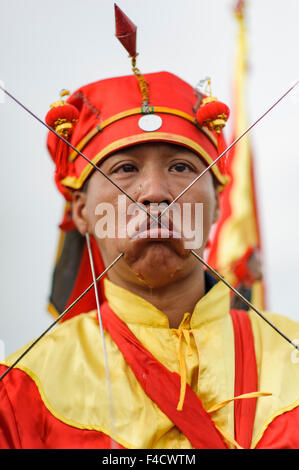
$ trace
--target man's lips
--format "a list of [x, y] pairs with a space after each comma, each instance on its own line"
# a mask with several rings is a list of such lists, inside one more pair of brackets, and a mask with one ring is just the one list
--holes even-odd
[[[132, 240], [141, 239], [152, 239], [150, 240], [159, 239], [179, 239], [183, 238], [180, 230], [177, 229], [174, 224], [172, 219], [167, 217], [167, 219], [163, 221], [163, 215], [160, 220], [161, 224], [160, 224], [148, 216], [146, 216], [146, 219], [142, 222], [140, 226], [130, 237]], [[159, 214], [152, 214], [156, 219], [159, 217]]]
[[[134, 243], [135, 257], [146, 245], [151, 245], [151, 243], [157, 244], [157, 242], [166, 246], [170, 249], [175, 251], [180, 257], [186, 258], [189, 254], [190, 250], [185, 248], [185, 237], [184, 237], [181, 229], [177, 230], [177, 225], [179, 222], [174, 223], [172, 217], [168, 217], [168, 214], [159, 218], [161, 225], [150, 217], [149, 215], [145, 214], [145, 217], [140, 222], [138, 226], [133, 228], [130, 234], [128, 230], [129, 240]], [[150, 212], [157, 220], [160, 214]]]
[[145, 239], [147, 238], [152, 240], [157, 239], [181, 239], [182, 237], [180, 233], [179, 232], [175, 232], [166, 228], [162, 227], [157, 227], [155, 228], [145, 229], [134, 234], [131, 238], [132, 240], [141, 239]]

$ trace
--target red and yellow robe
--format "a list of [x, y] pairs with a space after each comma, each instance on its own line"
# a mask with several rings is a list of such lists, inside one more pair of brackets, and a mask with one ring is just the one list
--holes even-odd
[[[102, 306], [102, 311], [113, 398], [114, 418], [111, 426], [110, 410], [100, 331], [95, 311], [78, 315], [60, 324], [53, 332], [42, 339], [0, 383], [0, 448], [105, 448], [154, 449], [226, 448], [234, 447], [235, 440], [241, 447], [262, 448], [299, 448], [299, 361], [295, 350], [254, 313], [230, 312], [230, 297], [228, 288], [221, 283], [216, 284], [196, 305], [191, 315], [185, 315], [179, 329], [170, 329], [167, 317], [150, 303], [105, 279], [105, 292], [107, 300]], [[293, 339], [299, 338], [299, 324], [279, 315], [267, 314], [272, 321]], [[1, 374], [23, 350], [18, 350], [0, 368]], [[251, 392], [250, 398], [232, 398]], [[176, 408], [181, 397], [183, 406], [181, 412]]]

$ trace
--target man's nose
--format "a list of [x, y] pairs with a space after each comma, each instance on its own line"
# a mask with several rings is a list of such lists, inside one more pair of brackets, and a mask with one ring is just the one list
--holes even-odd
[[164, 203], [168, 205], [170, 204], [173, 198], [171, 196], [167, 180], [164, 175], [162, 175], [158, 172], [151, 172], [146, 175], [138, 182], [139, 186], [138, 191], [138, 202], [139, 202], [145, 205], [148, 205], [152, 203]]

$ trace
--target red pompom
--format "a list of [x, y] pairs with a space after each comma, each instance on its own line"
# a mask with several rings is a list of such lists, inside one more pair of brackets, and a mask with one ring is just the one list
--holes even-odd
[[45, 119], [46, 123], [55, 130], [56, 130], [59, 125], [63, 122], [68, 123], [73, 125], [69, 128], [70, 132], [72, 130], [73, 126], [77, 121], [79, 117], [79, 113], [78, 109], [74, 106], [69, 104], [64, 104], [51, 108], [48, 112]]
[[199, 125], [208, 127], [210, 130], [215, 131], [219, 133], [224, 126], [229, 116], [230, 112], [229, 107], [225, 104], [219, 101], [214, 98], [207, 98], [202, 101], [202, 104], [197, 111], [196, 117]]
[[[66, 140], [68, 140], [72, 133], [75, 125], [79, 118], [79, 112], [76, 107], [63, 101], [54, 102], [45, 119], [46, 123], [58, 134]], [[56, 170], [56, 179], [58, 180], [63, 179], [67, 175], [68, 169], [68, 162], [69, 146], [65, 141], [59, 138], [56, 144], [55, 158]]]

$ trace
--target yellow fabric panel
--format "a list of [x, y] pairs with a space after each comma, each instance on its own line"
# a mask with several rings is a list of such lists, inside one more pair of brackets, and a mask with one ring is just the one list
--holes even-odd
[[[79, 315], [59, 325], [54, 332], [43, 338], [41, 342], [22, 359], [19, 367], [28, 373], [36, 383], [46, 406], [58, 419], [70, 425], [83, 429], [95, 429], [109, 434], [109, 407], [103, 358], [103, 352], [99, 330], [96, 320], [96, 312]], [[229, 313], [229, 293], [227, 287], [220, 283], [215, 286], [196, 304], [191, 323], [191, 338], [192, 356], [187, 356], [187, 344], [182, 341], [182, 350], [186, 361], [187, 381], [202, 400], [204, 407], [208, 409], [222, 401], [234, 396], [234, 348], [232, 323]], [[112, 437], [118, 442], [128, 448], [191, 448], [191, 444], [173, 424], [145, 394], [108, 333], [104, 333], [109, 361], [113, 395], [115, 406], [115, 433]], [[179, 373], [178, 338], [169, 327], [167, 317], [145, 300], [113, 284], [109, 281], [105, 281], [105, 293], [116, 313], [126, 322], [131, 330], [147, 349], [170, 370]], [[233, 405], [229, 404], [212, 415], [216, 425], [232, 436], [234, 435], [233, 412]], [[11, 364], [21, 351], [8, 357], [7, 365]]]

